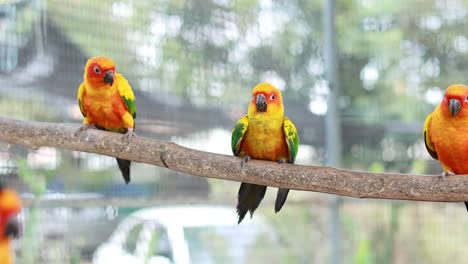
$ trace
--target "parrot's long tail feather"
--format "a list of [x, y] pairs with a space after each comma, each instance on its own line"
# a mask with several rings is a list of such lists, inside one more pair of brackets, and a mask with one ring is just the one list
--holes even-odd
[[465, 205], [468, 212], [468, 202], [464, 202]]
[[[131, 161], [122, 159], [116, 158], [118, 165], [126, 184], [128, 184], [130, 181], [130, 169]], [[99, 130], [104, 130], [108, 131], [103, 127], [99, 125], [96, 124], [95, 127]]]
[[131, 161], [122, 159], [116, 158], [118, 165], [126, 184], [128, 184], [130, 181], [130, 169]]
[[245, 216], [247, 212], [250, 212], [251, 217], [257, 208], [264, 197], [266, 192], [267, 187], [265, 186], [253, 184], [245, 183], [241, 183], [241, 185], [238, 194], [237, 213], [239, 218], [238, 223], [241, 223]]
[[279, 188], [278, 190], [276, 199], [275, 204], [275, 213], [277, 213], [280, 211], [286, 200], [289, 192], [289, 189], [287, 189]]

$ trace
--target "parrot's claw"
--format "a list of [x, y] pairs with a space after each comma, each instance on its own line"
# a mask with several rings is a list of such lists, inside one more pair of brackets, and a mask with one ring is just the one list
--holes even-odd
[[86, 130], [93, 128], [96, 128], [95, 125], [91, 124], [86, 124], [82, 125], [75, 133], [75, 136], [79, 136], [79, 134]]
[[437, 180], [442, 180], [442, 181], [446, 179], [444, 178], [451, 175], [455, 175], [453, 172], [449, 171], [445, 171], [443, 172], [442, 172], [440, 176], [437, 177]]
[[242, 159], [241, 164], [241, 169], [244, 165], [245, 164], [252, 159], [251, 158], [249, 155], [245, 155]]
[[132, 128], [128, 128], [128, 130], [126, 134], [124, 135], [123, 140], [125, 142], [129, 142], [132, 137], [136, 136], [136, 133], [132, 131], [134, 130]]
[[276, 162], [279, 164], [286, 163], [286, 159], [282, 159], [284, 158], [280, 159]]

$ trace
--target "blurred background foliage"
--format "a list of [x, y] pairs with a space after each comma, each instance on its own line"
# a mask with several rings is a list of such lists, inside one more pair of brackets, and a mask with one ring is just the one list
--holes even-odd
[[[104, 55], [113, 58], [119, 71], [129, 79], [137, 96], [137, 133], [142, 136], [166, 139], [190, 147], [230, 155], [230, 130], [237, 119], [245, 113], [252, 88], [261, 81], [271, 82], [283, 91], [287, 113], [298, 128], [301, 140], [297, 164], [323, 165], [326, 159], [324, 122], [330, 88], [325, 78], [323, 16], [323, 1], [286, 0], [177, 0], [171, 1], [95, 0], [0, 0], [0, 114], [18, 119], [60, 122], [82, 122], [76, 100], [76, 90], [81, 81], [86, 57]], [[465, 83], [468, 60], [468, 1], [458, 0], [407, 1], [337, 0], [335, 12], [339, 96], [338, 107], [341, 123], [343, 168], [381, 172], [422, 173], [439, 174], [442, 170], [426, 153], [421, 135], [424, 118], [440, 102], [445, 88], [452, 83]], [[466, 213], [461, 205], [373, 201], [343, 200], [339, 208], [339, 227], [331, 225], [329, 211], [331, 196], [293, 191], [284, 210], [278, 216], [273, 213], [270, 195], [259, 209], [282, 236], [289, 263], [326, 263], [331, 261], [330, 231], [334, 228], [341, 230], [340, 259], [343, 263], [422, 263], [462, 262], [468, 233]], [[154, 203], [173, 204], [190, 202], [235, 205], [237, 183], [196, 178], [142, 164], [133, 164], [133, 183], [123, 186], [114, 159], [96, 155], [45, 148], [30, 150], [4, 145], [0, 154], [0, 173], [25, 194], [44, 197], [51, 193], [99, 193], [102, 206], [109, 197], [128, 198], [119, 208], [122, 215], [140, 206], [137, 199], [143, 198]], [[33, 213], [35, 225], [42, 224], [37, 209]], [[92, 221], [82, 221], [86, 228], [98, 230]], [[69, 247], [79, 247], [68, 240]], [[31, 175], [41, 180], [30, 181]], [[37, 188], [46, 188], [38, 194]]]

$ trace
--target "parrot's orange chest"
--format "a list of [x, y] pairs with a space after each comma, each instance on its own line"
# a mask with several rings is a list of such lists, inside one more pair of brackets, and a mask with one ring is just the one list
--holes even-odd
[[122, 116], [126, 113], [127, 109], [117, 89], [115, 91], [110, 93], [91, 94], [85, 91], [83, 95], [82, 102], [83, 107], [85, 111], [90, 124], [95, 124], [107, 129], [116, 129], [124, 127]]
[[441, 113], [434, 114], [430, 131], [432, 140], [438, 156], [439, 160], [444, 167], [444, 170], [449, 170], [456, 174], [468, 174], [468, 119], [466, 118], [456, 117], [444, 118]]
[[13, 258], [12, 254], [13, 254], [12, 250], [10, 247], [10, 243], [9, 239], [5, 237], [1, 237], [0, 240], [0, 263], [3, 264], [12, 264]]
[[288, 149], [282, 126], [283, 124], [283, 120], [250, 120], [248, 128], [244, 136], [244, 138], [241, 144], [241, 153], [245, 153], [254, 159], [277, 161], [283, 158], [286, 162], [288, 158]]

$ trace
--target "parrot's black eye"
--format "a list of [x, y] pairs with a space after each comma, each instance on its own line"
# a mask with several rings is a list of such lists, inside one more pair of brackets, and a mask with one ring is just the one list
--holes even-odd
[[94, 71], [96, 74], [100, 74], [101, 72], [100, 68], [98, 66], [94, 66]]
[[274, 94], [270, 96], [270, 100], [274, 100], [275, 98]]
[[465, 102], [468, 102], [468, 95], [465, 99]]

